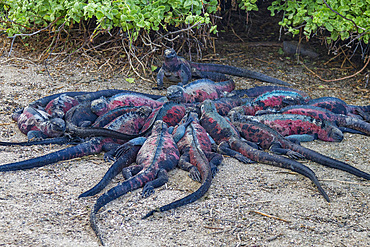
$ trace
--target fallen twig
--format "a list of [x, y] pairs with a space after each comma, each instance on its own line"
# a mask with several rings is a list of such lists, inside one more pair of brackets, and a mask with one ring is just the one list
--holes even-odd
[[234, 35], [240, 40], [244, 43], [245, 41], [238, 35], [237, 34], [233, 28], [231, 26], [231, 29]]
[[310, 72], [320, 79], [321, 80], [325, 82], [331, 82], [343, 80], [351, 78], [357, 75], [363, 71], [368, 65], [370, 61], [370, 55], [367, 59], [367, 61], [362, 69], [361, 69], [355, 73], [349, 76], [344, 77], [340, 78], [327, 80], [322, 78], [313, 71], [307, 67], [304, 63], [302, 63], [305, 68]]
[[9, 62], [13, 60], [21, 60], [29, 62], [33, 64], [33, 65], [37, 65], [32, 61], [27, 59], [14, 57], [15, 58], [11, 58], [6, 60], [2, 62], [0, 62], [0, 64], [4, 64]]
[[271, 215], [261, 212], [253, 210], [248, 211], [250, 212], [262, 215], [263, 216], [271, 218], [282, 221], [287, 223], [291, 223], [291, 221], [289, 220], [284, 219]]

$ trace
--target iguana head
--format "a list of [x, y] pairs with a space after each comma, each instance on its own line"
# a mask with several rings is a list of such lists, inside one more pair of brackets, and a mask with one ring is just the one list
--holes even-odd
[[340, 142], [342, 141], [344, 137], [342, 131], [338, 128], [329, 122], [323, 119], [321, 127], [323, 130], [318, 133], [319, 136], [318, 136], [320, 140], [335, 142]]
[[171, 101], [178, 102], [185, 102], [185, 96], [184, 98], [185, 89], [183, 87], [175, 85], [173, 85], [167, 88], [167, 95], [166, 93], [167, 98]]
[[206, 100], [202, 103], [201, 108], [201, 112], [202, 114], [214, 112], [217, 112], [217, 110], [214, 104], [211, 100]]
[[150, 113], [151, 115], [152, 109], [152, 108], [148, 106], [143, 106], [141, 107], [140, 107], [138, 111], [139, 111], [139, 112], [142, 116], [146, 116], [149, 117]]
[[107, 112], [107, 103], [108, 103], [106, 98], [102, 96], [101, 98], [94, 100], [91, 103], [91, 108], [92, 112], [98, 115], [98, 116], [102, 115]]
[[40, 129], [43, 133], [49, 137], [58, 137], [63, 135], [66, 129], [66, 124], [64, 120], [60, 118], [54, 118], [41, 124]]
[[165, 122], [161, 120], [156, 120], [158, 121], [155, 121], [152, 131], [152, 133], [158, 133], [163, 131], [167, 131], [168, 127], [166, 123]]
[[170, 48], [168, 50], [167, 48], [164, 52], [164, 56], [165, 60], [167, 60], [175, 58], [177, 55], [176, 51], [174, 49]]

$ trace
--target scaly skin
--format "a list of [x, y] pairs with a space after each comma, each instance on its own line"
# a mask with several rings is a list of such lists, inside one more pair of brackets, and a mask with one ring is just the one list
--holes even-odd
[[[224, 97], [218, 99], [212, 100], [215, 105], [217, 110], [219, 114], [226, 117], [230, 110], [234, 108], [243, 104], [245, 104], [250, 100], [246, 98], [230, 97]], [[196, 102], [192, 103], [184, 103], [187, 112], [191, 111], [196, 112], [200, 115], [200, 110], [201, 102]]]
[[238, 118], [238, 121], [233, 121], [232, 123], [238, 130], [244, 139], [258, 143], [262, 148], [266, 149], [270, 149], [274, 145], [279, 144], [283, 148], [291, 150], [301, 154], [306, 158], [323, 165], [329, 167], [336, 169], [342, 170], [352, 174], [356, 176], [364, 178], [368, 180], [370, 179], [370, 174], [362, 171], [344, 162], [336, 160], [299, 145], [292, 142], [286, 139], [279, 133], [273, 129], [257, 121], [252, 120], [244, 118]]
[[79, 104], [79, 102], [73, 97], [69, 96], [65, 94], [61, 94], [60, 96], [52, 100], [46, 105], [45, 110], [46, 112], [50, 114], [52, 118], [58, 117], [59, 118], [63, 118], [66, 112], [72, 108], [73, 107]]
[[91, 107], [90, 102], [85, 102], [77, 105], [68, 110], [65, 115], [65, 121], [68, 126], [68, 123], [78, 127], [86, 127], [90, 126], [97, 120], [98, 116], [94, 113], [91, 111]]
[[135, 111], [132, 111], [119, 116], [105, 126], [103, 127], [105, 128], [117, 131], [121, 133], [123, 133], [131, 135], [138, 135], [151, 114], [152, 113], [152, 109], [150, 107], [146, 106], [142, 106]]
[[299, 93], [290, 91], [273, 91], [262, 94], [250, 102], [244, 105], [235, 108], [239, 112], [241, 109], [245, 115], [255, 115], [257, 111], [269, 109], [273, 109], [278, 110], [288, 105], [297, 104], [301, 104], [305, 102], [305, 99]]
[[358, 130], [367, 135], [370, 136], [370, 125], [369, 123], [354, 117], [348, 116], [341, 114], [337, 114], [323, 108], [309, 105], [299, 105], [295, 106], [289, 106], [284, 108], [279, 111], [279, 113], [284, 114], [297, 114], [304, 115], [312, 117], [316, 119], [329, 121], [335, 124], [339, 127], [346, 127], [352, 129]]
[[184, 105], [172, 102], [166, 102], [161, 106], [153, 110], [140, 132], [140, 135], [145, 135], [150, 134], [150, 132], [154, 124], [157, 120], [161, 120], [165, 122], [168, 126], [174, 126], [178, 124], [184, 116], [186, 113], [186, 109]]
[[40, 167], [58, 162], [60, 161], [74, 159], [72, 158], [82, 157], [87, 155], [99, 153], [103, 150], [107, 150], [105, 145], [114, 142], [112, 139], [106, 138], [93, 138], [90, 140], [72, 147], [70, 147], [51, 153], [35, 158], [18, 162], [6, 164], [0, 166], [0, 172], [30, 169], [37, 167]]
[[[102, 90], [94, 92], [67, 92], [50, 95], [39, 99], [35, 101], [30, 103], [29, 105], [35, 107], [39, 106], [44, 107], [51, 101], [56, 98], [63, 94], [67, 95], [68, 96], [73, 97], [80, 102], [80, 103], [94, 100], [99, 98], [103, 96], [104, 97], [110, 97], [117, 94], [122, 93], [137, 93], [132, 91], [127, 90], [109, 89], [107, 90]], [[157, 99], [163, 97], [159, 95], [143, 94], [144, 95], [151, 98], [156, 100]]]
[[139, 165], [132, 167], [131, 172], [139, 168], [134, 176], [111, 189], [98, 198], [91, 212], [90, 217], [91, 226], [102, 244], [103, 243], [101, 234], [96, 224], [96, 214], [99, 210], [102, 207], [113, 200], [129, 192], [137, 189], [143, 187], [142, 197], [146, 197], [153, 193], [154, 193], [154, 188], [159, 187], [166, 183], [168, 179], [167, 172], [175, 167], [178, 163], [180, 154], [171, 134], [168, 131], [167, 125], [159, 119], [155, 124], [152, 130], [152, 134], [147, 139], [137, 155], [136, 163]]
[[346, 115], [349, 116], [355, 116], [363, 118], [364, 120], [369, 122], [370, 120], [370, 114], [367, 112], [370, 112], [370, 106], [360, 106], [348, 105], [347, 103], [340, 99], [333, 97], [323, 97], [321, 98], [313, 99], [308, 102], [309, 105], [324, 108], [333, 112], [333, 113]]
[[137, 154], [147, 138], [142, 137], [138, 137], [129, 141], [129, 142], [125, 143], [118, 148], [119, 152], [119, 156], [103, 177], [99, 183], [89, 190], [81, 194], [78, 198], [84, 197], [91, 196], [95, 195], [104, 189], [109, 183], [113, 178], [121, 172], [123, 168], [127, 167], [136, 161]]
[[216, 73], [225, 74], [256, 79], [267, 82], [289, 86], [290, 84], [275, 78], [270, 77], [261, 73], [251, 71], [231, 66], [218, 64], [196, 63], [191, 62], [177, 55], [173, 49], [166, 49], [164, 52], [164, 62], [157, 75], [157, 89], [163, 89], [163, 80], [164, 76], [168, 77], [171, 80], [176, 81], [180, 81], [184, 85], [191, 81], [192, 77], [206, 78], [213, 79], [217, 78]]
[[[135, 162], [137, 154], [140, 148], [143, 144], [146, 138], [142, 137], [137, 138], [133, 139], [128, 142], [124, 144], [116, 150], [116, 158], [118, 158], [107, 172], [102, 179], [98, 184], [88, 191], [80, 195], [79, 197], [83, 197], [90, 196], [94, 195], [100, 192], [109, 182], [113, 178], [124, 168]], [[129, 118], [131, 112], [139, 109], [140, 108], [149, 108], [147, 107], [129, 107], [129, 110], [126, 106], [125, 109], [122, 109], [118, 112], [126, 112], [119, 118], [123, 117], [125, 119]], [[117, 115], [117, 111], [112, 109], [113, 113], [108, 116], [105, 116], [105, 118], [110, 118], [114, 115]], [[182, 138], [183, 134], [178, 138]], [[100, 121], [101, 124], [105, 121]], [[173, 106], [175, 104], [170, 104]], [[139, 129], [141, 128], [136, 128]]]
[[171, 86], [167, 88], [167, 98], [171, 101], [182, 103], [202, 102], [207, 99], [211, 99], [212, 100], [220, 98], [224, 95], [225, 92], [231, 92], [235, 88], [235, 84], [233, 80], [229, 80], [220, 82], [215, 82], [211, 80], [207, 79], [199, 79], [188, 84], [183, 87], [181, 86]]
[[112, 121], [116, 118], [126, 113], [138, 110], [141, 106], [125, 106], [121, 107], [118, 107], [112, 110], [111, 110], [104, 114], [100, 116], [93, 122], [92, 127], [103, 127]]
[[214, 155], [211, 152], [211, 143], [204, 128], [200, 124], [196, 113], [190, 113], [185, 116], [181, 123], [191, 120], [191, 122], [186, 129], [186, 132], [182, 139], [177, 143], [181, 155], [180, 157], [179, 164], [180, 168], [190, 172], [190, 177], [201, 183], [201, 186], [193, 193], [185, 197], [171, 203], [158, 208], [151, 211], [142, 218], [144, 219], [150, 216], [155, 212], [163, 212], [194, 202], [203, 196], [208, 190], [211, 184], [213, 175], [216, 171], [217, 167], [222, 161], [222, 156], [218, 154]]
[[109, 137], [124, 140], [129, 140], [134, 138], [138, 136], [140, 131], [146, 122], [148, 118], [152, 111], [150, 107], [146, 106], [142, 106], [135, 111], [131, 111], [124, 114], [116, 118], [112, 121], [107, 124], [104, 128], [98, 127], [78, 127], [71, 123], [67, 121], [67, 132], [74, 136], [83, 137], [81, 138], [94, 136]]
[[93, 112], [99, 116], [103, 115], [109, 111], [114, 109], [118, 107], [127, 106], [148, 106], [152, 108], [156, 108], [162, 106], [164, 103], [153, 99], [138, 93], [120, 93], [122, 94], [117, 94], [109, 98], [102, 97], [93, 101], [92, 100], [91, 107]]
[[221, 144], [223, 142], [228, 142], [231, 148], [252, 160], [262, 163], [292, 170], [301, 174], [311, 179], [318, 188], [318, 189], [327, 201], [329, 201], [328, 196], [322, 188], [318, 180], [313, 171], [299, 162], [280, 156], [267, 153], [256, 149], [241, 140], [238, 130], [228, 121], [223, 117], [217, 113], [215, 107], [211, 101], [207, 100], [202, 104], [202, 116], [200, 120], [201, 125], [206, 129], [207, 133], [214, 139], [217, 144]]
[[246, 98], [233, 97], [231, 98], [228, 97], [224, 97], [226, 98], [222, 98], [214, 100], [213, 101], [218, 113], [223, 116], [227, 116], [231, 109], [239, 106], [243, 104], [245, 104], [250, 100]]
[[27, 135], [29, 131], [41, 131], [44, 136], [49, 137], [58, 137], [64, 134], [65, 130], [65, 124], [64, 120], [59, 118], [55, 118], [51, 119], [49, 114], [42, 110], [29, 106], [24, 109], [22, 113], [18, 118], [17, 122], [19, 130], [23, 133]]
[[335, 126], [328, 121], [324, 120], [320, 120], [307, 116], [295, 114], [264, 114], [266, 115], [254, 116], [252, 118], [274, 129], [279, 132], [282, 136], [299, 135], [310, 135], [317, 139], [330, 142], [339, 142], [343, 140], [343, 133]]
[[255, 98], [263, 94], [274, 91], [291, 91], [299, 93], [306, 101], [310, 100], [311, 98], [307, 93], [300, 90], [288, 87], [276, 86], [257, 86], [252, 88], [246, 89], [235, 90], [226, 95], [228, 96], [226, 97], [244, 97]]

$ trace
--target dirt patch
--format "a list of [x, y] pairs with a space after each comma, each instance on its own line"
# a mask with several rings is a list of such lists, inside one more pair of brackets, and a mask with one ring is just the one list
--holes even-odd
[[[344, 172], [324, 167], [312, 162], [306, 162], [316, 173], [332, 201], [328, 204], [309, 180], [300, 175], [290, 173], [285, 170], [261, 164], [246, 165], [226, 157], [206, 196], [195, 203], [168, 212], [156, 214], [147, 220], [141, 220], [142, 216], [155, 207], [160, 206], [187, 195], [198, 188], [199, 184], [192, 181], [185, 172], [176, 169], [170, 173], [170, 180], [164, 187], [157, 189], [154, 195], [146, 199], [141, 198], [139, 189], [110, 203], [98, 213], [98, 223], [107, 245], [112, 246], [370, 246], [370, 216], [369, 211], [370, 183]], [[104, 162], [102, 155], [94, 155], [32, 170], [2, 173], [0, 179], [0, 244], [10, 246], [98, 246], [97, 240], [89, 226], [88, 215], [97, 198], [77, 199], [78, 195], [90, 188], [98, 182], [111, 164]], [[100, 89], [126, 89], [153, 93], [151, 89], [154, 84], [138, 81], [134, 84], [128, 83], [120, 74], [109, 78], [102, 72], [92, 73], [86, 68], [73, 65], [62, 72], [55, 66], [48, 65], [49, 76], [44, 66], [13, 57], [0, 59], [0, 123], [1, 127], [0, 136], [2, 141], [19, 141], [27, 139], [18, 130], [16, 124], [10, 120], [10, 115], [15, 108], [25, 105], [43, 96], [66, 91], [92, 91]], [[243, 44], [225, 44], [219, 46], [223, 53], [212, 58], [216, 61], [255, 70], [287, 81], [297, 88], [308, 92], [312, 97], [333, 96], [340, 98], [351, 104], [370, 105], [369, 91], [365, 89], [360, 77], [339, 82], [325, 83], [319, 81], [292, 57], [280, 56], [278, 47], [249, 47]], [[328, 143], [317, 141], [303, 145], [319, 152], [348, 163], [369, 173], [370, 138], [363, 136], [346, 134], [342, 143]], [[39, 156], [63, 148], [58, 146], [34, 146], [30, 147], [0, 147], [0, 163], [4, 164]], [[308, 66], [325, 77], [342, 77], [346, 71], [339, 69], [329, 69], [329, 65], [324, 65], [325, 60], [302, 59]], [[238, 88], [247, 88], [264, 84], [258, 81], [235, 78]], [[109, 187], [123, 179], [119, 175]], [[260, 213], [273, 216], [268, 218]]]

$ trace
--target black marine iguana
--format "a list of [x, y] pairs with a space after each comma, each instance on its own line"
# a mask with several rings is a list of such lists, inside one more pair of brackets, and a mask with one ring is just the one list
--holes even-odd
[[317, 187], [319, 191], [328, 202], [330, 201], [328, 196], [321, 186], [314, 172], [306, 166], [294, 160], [265, 152], [257, 149], [242, 141], [238, 130], [226, 119], [217, 113], [217, 111], [211, 100], [207, 100], [203, 102], [201, 109], [202, 113], [200, 121], [201, 124], [215, 141], [218, 144], [221, 151], [228, 155], [230, 150], [236, 151], [250, 159], [258, 162], [292, 170], [305, 176], [311, 180]]
[[137, 189], [143, 187], [142, 194], [143, 197], [147, 197], [153, 193], [154, 193], [154, 189], [163, 185], [168, 181], [167, 171], [172, 170], [178, 164], [180, 153], [172, 136], [168, 131], [168, 127], [163, 121], [159, 120], [154, 123], [151, 135], [147, 138], [137, 155], [136, 161], [137, 165], [128, 167], [128, 174], [134, 175], [125, 181], [109, 190], [98, 198], [90, 214], [90, 220], [91, 226], [99, 240], [103, 245], [103, 240], [96, 223], [96, 215], [103, 206], [115, 199], [129, 192]]
[[326, 120], [316, 119], [310, 116], [295, 114], [280, 114], [277, 113], [273, 114], [267, 114], [256, 116], [245, 116], [245, 118], [250, 118], [254, 120], [258, 121], [274, 129], [280, 133], [284, 137], [293, 135], [297, 137], [301, 135], [308, 135], [312, 137], [312, 140], [317, 139], [330, 142], [339, 142], [343, 140], [343, 134], [340, 129], [337, 128], [337, 126]]
[[307, 104], [313, 106], [317, 106], [331, 111], [334, 113], [346, 115], [348, 116], [359, 117], [363, 118], [365, 121], [370, 122], [370, 105], [366, 106], [349, 105], [349, 104], [338, 98], [334, 97], [323, 97], [319, 98], [310, 100]]
[[243, 137], [247, 140], [252, 141], [257, 143], [265, 149], [269, 149], [276, 150], [276, 152], [280, 152], [284, 150], [291, 150], [298, 153], [302, 155], [306, 158], [316, 162], [322, 165], [336, 169], [342, 170], [352, 174], [356, 176], [364, 178], [368, 180], [370, 179], [370, 174], [362, 171], [344, 162], [336, 160], [294, 143], [286, 139], [280, 134], [275, 130], [258, 121], [252, 119], [240, 117], [236, 113], [231, 119], [234, 126], [237, 128], [241, 135]]
[[207, 99], [211, 99], [211, 100], [220, 98], [227, 92], [231, 92], [235, 88], [235, 84], [233, 80], [229, 80], [220, 82], [215, 82], [211, 80], [207, 79], [200, 79], [183, 86], [174, 85], [167, 88], [167, 98], [171, 101], [185, 103], [202, 102]]
[[338, 114], [324, 108], [319, 107], [310, 105], [292, 105], [294, 106], [289, 106], [282, 109], [277, 112], [284, 114], [297, 114], [309, 116], [319, 120], [323, 120], [328, 121], [336, 125], [341, 129], [341, 127], [345, 127], [347, 132], [355, 133], [352, 130], [360, 131], [360, 134], [362, 134], [370, 136], [370, 123], [362, 120], [356, 117], [340, 114]]
[[177, 55], [174, 49], [166, 49], [164, 52], [164, 62], [162, 66], [159, 70], [157, 76], [157, 89], [163, 89], [163, 80], [164, 76], [169, 77], [170, 80], [180, 81], [182, 85], [186, 84], [194, 77], [203, 78], [207, 78], [213, 80], [217, 77], [217, 73], [221, 74], [225, 74], [256, 79], [267, 82], [272, 83], [290, 86], [290, 84], [275, 78], [270, 77], [261, 73], [235, 67], [227, 65], [213, 64], [201, 63], [195, 63], [187, 60]]
[[220, 154], [211, 152], [211, 142], [204, 128], [199, 124], [199, 120], [196, 113], [192, 112], [186, 115], [180, 124], [190, 120], [191, 121], [187, 128], [184, 136], [177, 143], [177, 145], [181, 154], [178, 166], [182, 169], [190, 172], [189, 176], [196, 181], [201, 182], [201, 186], [193, 193], [185, 197], [166, 205], [160, 207], [151, 211], [144, 216], [143, 219], [149, 217], [155, 212], [163, 212], [194, 202], [203, 196], [208, 190], [211, 184], [212, 178], [217, 170], [217, 166], [222, 162], [223, 158]]

